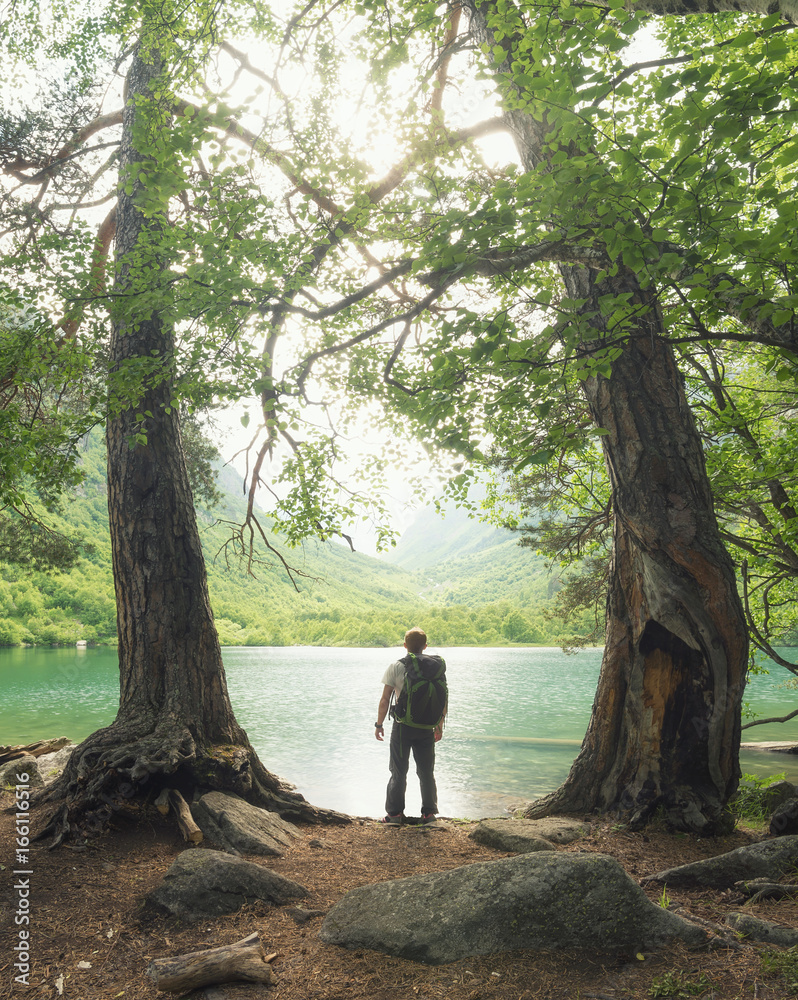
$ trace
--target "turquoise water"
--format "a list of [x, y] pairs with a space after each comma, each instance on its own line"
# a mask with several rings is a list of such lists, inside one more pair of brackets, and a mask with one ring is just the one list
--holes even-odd
[[[585, 650], [570, 656], [557, 649], [458, 648], [439, 650], [447, 659], [450, 690], [450, 713], [436, 765], [441, 813], [451, 816], [476, 817], [499, 814], [513, 804], [552, 791], [565, 777], [581, 743], [589, 719], [601, 658], [601, 650]], [[402, 650], [303, 647], [239, 648], [223, 650], [231, 698], [237, 717], [267, 767], [295, 785], [314, 804], [358, 815], [380, 815], [387, 775], [387, 744], [375, 741], [373, 725], [384, 669]], [[52, 736], [67, 736], [77, 741], [114, 719], [118, 697], [118, 665], [114, 649], [0, 649], [0, 682], [4, 696], [0, 708], [0, 744], [25, 743]], [[774, 666], [772, 675], [754, 678], [745, 697], [760, 718], [786, 714], [794, 707], [795, 693], [780, 686], [788, 673]], [[745, 751], [741, 759], [744, 772], [762, 774], [784, 771], [798, 782], [798, 758]], [[744, 733], [745, 740], [798, 740], [798, 718], [786, 724], [757, 727]], [[411, 768], [407, 809], [410, 814], [419, 810], [417, 782]]]

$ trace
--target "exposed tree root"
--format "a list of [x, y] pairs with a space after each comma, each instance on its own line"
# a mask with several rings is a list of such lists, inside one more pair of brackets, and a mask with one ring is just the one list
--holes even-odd
[[115, 722], [112, 726], [95, 732], [76, 748], [62, 774], [53, 785], [39, 796], [38, 800], [55, 806], [38, 838], [54, 837], [50, 847], [56, 847], [66, 839], [94, 837], [106, 828], [115, 814], [138, 814], [155, 800], [164, 787], [177, 788], [190, 803], [195, 796], [213, 790], [230, 792], [292, 821], [316, 823], [344, 823], [350, 821], [345, 815], [314, 807], [288, 785], [264, 767], [242, 732], [238, 743], [212, 745], [199, 742], [187, 725], [172, 718], [160, 720], [147, 732], [134, 723]]
[[576, 801], [574, 797], [566, 793], [565, 786], [561, 786], [557, 790], [527, 804], [519, 813], [525, 818], [532, 819], [539, 819], [554, 815], [582, 814], [592, 811], [593, 803], [584, 802], [580, 800]]
[[640, 830], [655, 819], [662, 819], [668, 828], [678, 832], [696, 833], [706, 836], [722, 835], [729, 832], [730, 815], [723, 808], [720, 799], [699, 801], [696, 797], [689, 799], [684, 795], [669, 801], [663, 796], [640, 794], [636, 800], [626, 791], [616, 802], [601, 802], [598, 791], [589, 789], [586, 779], [589, 773], [582, 770], [577, 759], [568, 778], [557, 790], [527, 804], [518, 814], [529, 819], [538, 819], [555, 815], [583, 815], [589, 813], [614, 817], [627, 824], [631, 830]]
[[735, 886], [746, 896], [750, 896], [744, 905], [751, 905], [767, 898], [777, 898], [792, 897], [798, 895], [798, 884], [790, 883], [773, 883], [765, 880], [736, 881]]
[[684, 919], [713, 933], [714, 937], [710, 938], [705, 947], [710, 949], [725, 948], [737, 951], [749, 951], [754, 950], [752, 946], [740, 940], [738, 935], [731, 928], [697, 916], [681, 906], [672, 907], [672, 911]]

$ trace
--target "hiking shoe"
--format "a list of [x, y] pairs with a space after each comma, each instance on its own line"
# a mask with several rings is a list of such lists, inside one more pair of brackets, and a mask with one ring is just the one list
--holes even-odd
[[437, 818], [435, 814], [423, 814], [421, 820], [421, 825], [427, 825], [434, 824]]
[[387, 814], [380, 822], [386, 825], [395, 825], [397, 826], [401, 824], [403, 819], [403, 814], [390, 815], [392, 814]]

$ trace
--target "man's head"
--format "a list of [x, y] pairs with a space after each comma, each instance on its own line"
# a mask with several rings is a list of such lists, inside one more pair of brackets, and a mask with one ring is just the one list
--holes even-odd
[[418, 627], [414, 627], [407, 631], [404, 638], [404, 645], [408, 652], [418, 655], [427, 647], [427, 637], [424, 631]]

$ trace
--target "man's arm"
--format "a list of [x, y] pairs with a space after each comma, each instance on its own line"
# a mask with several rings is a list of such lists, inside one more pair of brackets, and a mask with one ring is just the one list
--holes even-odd
[[388, 713], [392, 694], [394, 690], [391, 685], [385, 685], [378, 705], [377, 720], [375, 728], [375, 736], [378, 741], [383, 741], [384, 737], [384, 728], [383, 723]]
[[437, 743], [442, 737], [444, 722], [448, 708], [448, 696], [447, 699], [441, 719], [435, 728], [434, 733], [434, 739]]

